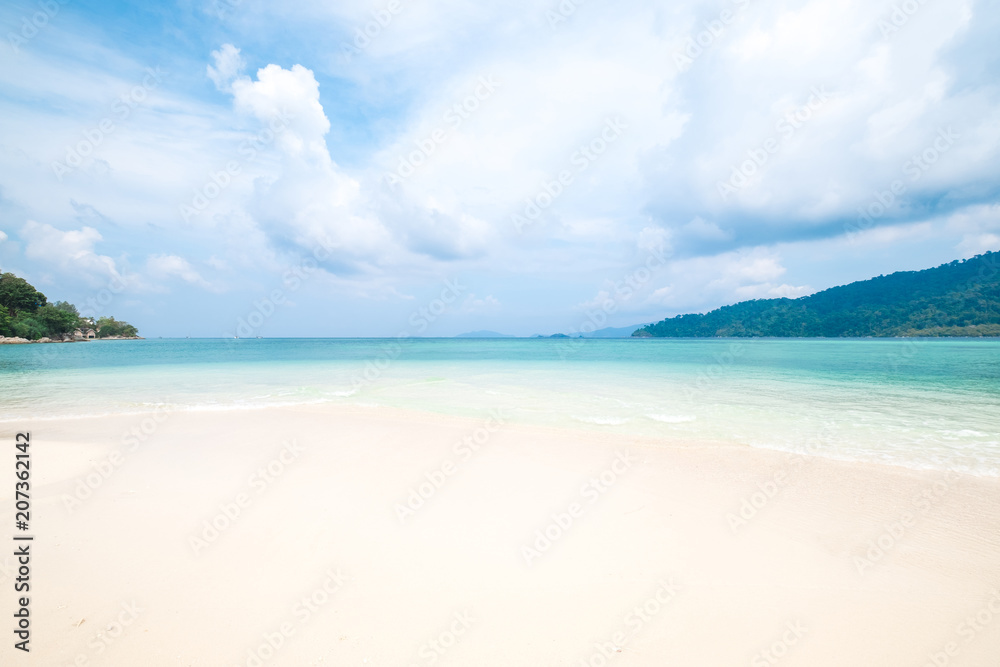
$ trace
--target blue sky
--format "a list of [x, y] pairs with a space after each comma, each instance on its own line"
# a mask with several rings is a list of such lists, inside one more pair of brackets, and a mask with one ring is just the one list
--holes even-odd
[[314, 336], [452, 335], [482, 328], [523, 335], [636, 324], [752, 298], [801, 295], [874, 275], [923, 268], [1000, 247], [1000, 45], [1000, 1], [722, 1], [633, 3], [425, 0], [302, 2], [292, 7], [247, 0], [137, 3], [6, 2], [0, 11], [0, 269], [24, 276], [48, 295], [133, 322], [147, 336], [221, 335]]

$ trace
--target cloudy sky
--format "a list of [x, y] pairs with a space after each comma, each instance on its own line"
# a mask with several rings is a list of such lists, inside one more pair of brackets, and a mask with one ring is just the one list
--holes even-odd
[[394, 0], [276, 3], [248, 0], [184, 0], [150, 3], [15, 0], [0, 7], [0, 269], [24, 276], [50, 297], [135, 323], [146, 336], [229, 336], [241, 326], [264, 336], [452, 335], [479, 328], [524, 335], [643, 323], [751, 298], [802, 295], [876, 274], [924, 268], [1000, 247], [1000, 0], [741, 0], [611, 3], [594, 0]]

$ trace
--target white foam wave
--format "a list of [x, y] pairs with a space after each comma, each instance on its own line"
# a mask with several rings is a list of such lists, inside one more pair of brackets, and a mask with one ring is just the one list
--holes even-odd
[[652, 420], [664, 423], [683, 423], [696, 421], [697, 417], [688, 415], [674, 415], [652, 414], [647, 414], [646, 417]]

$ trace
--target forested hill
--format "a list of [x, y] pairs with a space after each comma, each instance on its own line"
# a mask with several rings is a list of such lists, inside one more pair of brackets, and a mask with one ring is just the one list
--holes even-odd
[[705, 314], [680, 315], [639, 329], [631, 335], [638, 337], [806, 337], [971, 336], [1000, 336], [1000, 252], [991, 252], [966, 260], [958, 260], [930, 269], [895, 273], [828, 289], [806, 297], [751, 300], [720, 308]]

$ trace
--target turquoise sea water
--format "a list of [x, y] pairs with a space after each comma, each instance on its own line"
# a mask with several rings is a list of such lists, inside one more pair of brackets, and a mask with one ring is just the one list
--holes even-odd
[[954, 339], [896, 340], [758, 339], [754, 340], [600, 339], [169, 339], [0, 346], [0, 422], [23, 422], [58, 417], [147, 411], [159, 407], [174, 410], [252, 409], [260, 406], [317, 403], [394, 406], [466, 416], [485, 416], [498, 408], [512, 421], [656, 437], [670, 443], [720, 442], [816, 454], [838, 459], [874, 461], [919, 468], [953, 469], [1000, 477], [1000, 341]]

